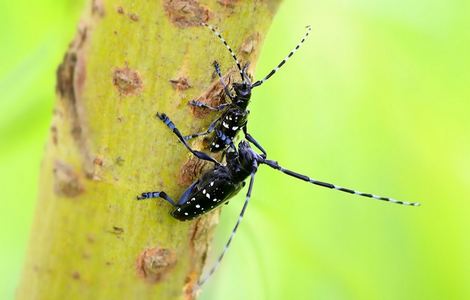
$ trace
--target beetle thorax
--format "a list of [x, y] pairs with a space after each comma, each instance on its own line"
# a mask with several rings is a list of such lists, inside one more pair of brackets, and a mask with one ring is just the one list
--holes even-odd
[[259, 156], [256, 152], [254, 152], [246, 141], [241, 141], [238, 146], [238, 151], [227, 151], [227, 166], [232, 173], [234, 177], [241, 181], [248, 177], [252, 173], [255, 171]]
[[251, 96], [251, 85], [250, 85], [246, 83], [233, 83], [233, 85], [232, 85], [236, 95], [235, 97], [234, 104], [241, 108], [241, 109], [245, 110], [249, 103]]

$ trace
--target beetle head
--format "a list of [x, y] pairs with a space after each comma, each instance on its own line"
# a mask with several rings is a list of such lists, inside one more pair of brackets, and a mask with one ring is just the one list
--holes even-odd
[[236, 94], [239, 98], [249, 98], [251, 95], [251, 85], [245, 82], [241, 82], [243, 83], [233, 83], [233, 88]]
[[257, 163], [259, 155], [252, 149], [247, 141], [243, 140], [239, 143], [238, 147], [238, 151], [239, 161], [242, 168], [251, 173], [252, 172], [254, 167]]
[[252, 88], [251, 79], [247, 72], [247, 67], [248, 69], [249, 64], [246, 64], [243, 68], [241, 72], [243, 80], [241, 83], [233, 83], [233, 88], [236, 94], [236, 98], [237, 98], [236, 104], [240, 107], [244, 109], [246, 108], [251, 97], [251, 92]]

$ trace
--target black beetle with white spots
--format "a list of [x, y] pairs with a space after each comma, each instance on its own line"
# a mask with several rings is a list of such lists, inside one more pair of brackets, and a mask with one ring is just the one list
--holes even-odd
[[229, 146], [235, 149], [233, 141], [239, 131], [243, 130], [246, 139], [252, 143], [261, 151], [265, 154], [265, 151], [247, 131], [247, 119], [249, 112], [247, 109], [251, 96], [252, 89], [261, 85], [277, 72], [292, 56], [300, 47], [309, 35], [311, 27], [307, 25], [307, 31], [299, 43], [266, 77], [251, 84], [251, 80], [247, 73], [248, 63], [242, 68], [240, 63], [234, 52], [223, 37], [213, 26], [203, 23], [202, 26], [207, 26], [223, 43], [230, 53], [236, 64], [242, 81], [231, 84], [235, 94], [234, 96], [224, 81], [218, 63], [214, 62], [215, 70], [224, 89], [225, 93], [230, 100], [230, 103], [225, 103], [215, 107], [210, 106], [197, 100], [190, 101], [189, 104], [196, 107], [206, 108], [215, 111], [222, 111], [222, 115], [211, 123], [206, 131], [185, 136], [184, 139], [188, 141], [193, 138], [210, 134], [214, 131], [214, 135], [210, 142], [210, 152], [218, 152], [224, 150]]
[[419, 206], [418, 202], [407, 202], [357, 191], [317, 180], [282, 167], [275, 161], [266, 159], [266, 153], [259, 154], [253, 150], [247, 140], [243, 140], [238, 144], [238, 148], [228, 148], [226, 155], [226, 163], [222, 164], [205, 153], [192, 149], [172, 121], [164, 114], [157, 114], [158, 118], [167, 125], [190, 152], [200, 159], [212, 162], [215, 166], [190, 185], [177, 201], [173, 199], [163, 191], [144, 192], [136, 199], [141, 200], [155, 198], [162, 198], [173, 206], [171, 214], [174, 218], [183, 221], [194, 219], [208, 212], [225, 203], [245, 185], [245, 180], [250, 177], [249, 185], [244, 204], [238, 219], [222, 252], [207, 274], [198, 281], [196, 289], [200, 288], [209, 278], [215, 272], [229, 247], [243, 217], [251, 196], [255, 175], [259, 166], [263, 164], [290, 176], [320, 186], [352, 194], [402, 205]]

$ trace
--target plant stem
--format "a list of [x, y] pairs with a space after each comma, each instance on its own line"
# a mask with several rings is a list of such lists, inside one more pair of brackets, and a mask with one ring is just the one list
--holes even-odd
[[[57, 99], [42, 167], [35, 221], [31, 231], [30, 243], [22, 278], [17, 293], [17, 299], [195, 299], [192, 288], [202, 271], [214, 228], [218, 221], [218, 211], [191, 222], [179, 222], [169, 216], [170, 204], [160, 200], [136, 202], [136, 195], [144, 191], [163, 190], [176, 199], [184, 190], [207, 166], [192, 158], [166, 127], [155, 119], [156, 112], [166, 112], [185, 133], [200, 131], [215, 118], [215, 114], [189, 108], [186, 103], [193, 98], [211, 103], [224, 101], [222, 90], [213, 74], [212, 62], [217, 59], [227, 73], [234, 64], [225, 48], [207, 28], [198, 25], [205, 21], [223, 29], [224, 36], [244, 62], [250, 61], [253, 68], [263, 39], [280, 0], [224, 0], [199, 2], [195, 0], [171, 1], [91, 0], [84, 13], [77, 35], [66, 53], [57, 73]], [[197, 141], [192, 146], [203, 150], [202, 143]]]

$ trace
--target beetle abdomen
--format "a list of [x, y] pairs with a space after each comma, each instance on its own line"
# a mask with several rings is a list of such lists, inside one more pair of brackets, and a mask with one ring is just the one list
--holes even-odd
[[236, 108], [234, 108], [227, 111], [221, 116], [220, 120], [210, 144], [210, 152], [218, 152], [226, 148], [227, 145], [231, 144], [239, 131], [242, 128], [246, 125], [246, 120], [248, 115], [248, 111], [243, 111]]
[[194, 191], [189, 195], [186, 203], [175, 208], [171, 213], [173, 217], [179, 220], [184, 221], [193, 219], [214, 209], [227, 201], [231, 197], [237, 193], [243, 186], [243, 183], [239, 183], [235, 184], [227, 178], [223, 178], [211, 177], [194, 187]]

